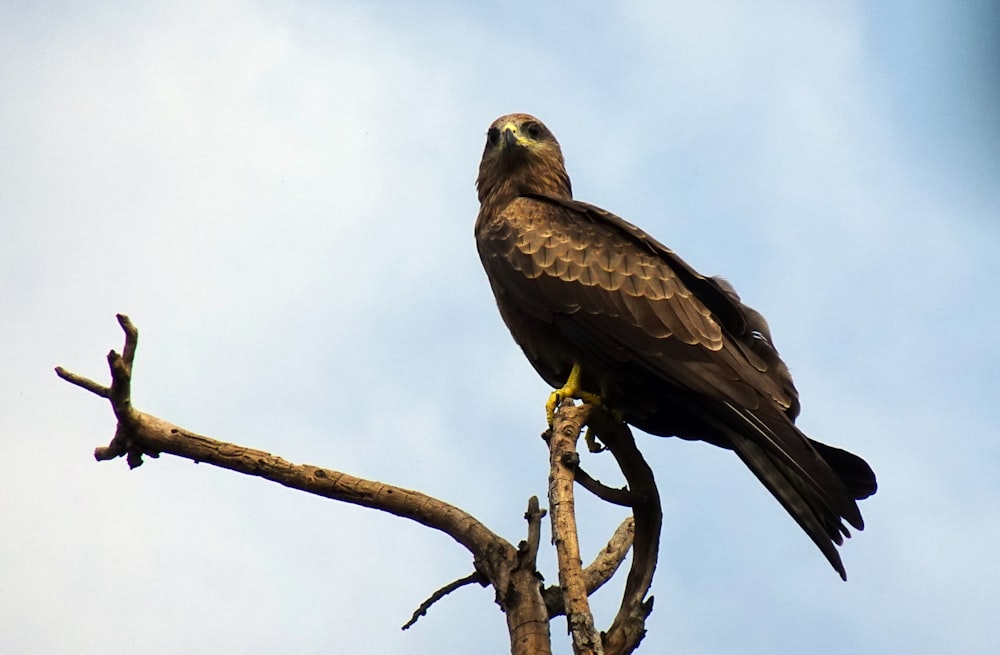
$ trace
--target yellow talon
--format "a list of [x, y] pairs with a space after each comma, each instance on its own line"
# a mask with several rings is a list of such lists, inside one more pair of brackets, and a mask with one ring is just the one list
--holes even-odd
[[581, 384], [582, 370], [578, 363], [574, 363], [569, 376], [565, 384], [551, 393], [546, 403], [546, 410], [547, 422], [550, 427], [553, 423], [555, 410], [563, 400], [569, 398], [578, 399], [586, 403], [600, 405], [604, 404], [599, 395], [583, 390]]

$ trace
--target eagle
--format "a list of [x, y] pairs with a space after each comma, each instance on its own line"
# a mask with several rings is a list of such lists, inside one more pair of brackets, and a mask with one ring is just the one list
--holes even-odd
[[527, 113], [501, 116], [490, 125], [476, 183], [480, 207], [475, 226], [476, 245], [503, 321], [537, 373], [555, 389], [547, 405], [550, 421], [557, 402], [569, 397], [600, 403], [625, 422], [649, 434], [703, 441], [734, 451], [819, 548], [844, 581], [847, 576], [837, 548], [850, 533], [845, 522], [859, 531], [865, 526], [857, 502], [876, 493], [875, 473], [860, 456], [810, 439], [794, 425], [801, 406], [788, 368], [779, 356], [764, 316], [742, 302], [732, 285], [723, 278], [701, 275], [670, 249], [639, 228], [606, 210], [574, 199], [558, 141], [542, 122]]

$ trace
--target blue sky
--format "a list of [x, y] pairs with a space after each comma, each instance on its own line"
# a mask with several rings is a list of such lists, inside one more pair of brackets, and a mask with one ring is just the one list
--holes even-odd
[[[475, 254], [471, 228], [478, 208], [473, 184], [486, 128], [497, 115], [523, 110], [542, 118], [561, 140], [576, 194], [644, 227], [705, 273], [723, 274], [768, 317], [803, 398], [801, 425], [812, 437], [862, 453], [879, 473], [880, 492], [861, 506], [869, 526], [842, 550], [850, 581], [842, 584], [812, 544], [732, 454], [701, 445], [638, 435], [664, 495], [664, 537], [645, 652], [988, 653], [995, 642], [1000, 447], [997, 441], [1000, 335], [995, 303], [1000, 235], [1000, 14], [987, 3], [766, 3], [686, 2], [573, 5], [434, 3], [233, 3], [5, 3], [0, 10], [0, 399], [0, 580], [0, 642], [9, 653], [508, 652], [504, 623], [488, 590], [467, 587], [439, 603], [408, 633], [398, 629], [430, 591], [471, 571], [470, 556], [448, 538], [399, 519], [307, 496], [241, 476], [165, 457], [130, 473], [122, 462], [95, 464], [90, 452], [114, 431], [109, 407], [53, 376], [57, 364], [103, 380], [105, 352], [122, 344], [113, 313], [128, 312], [141, 331], [134, 386], [137, 407], [191, 429], [307, 462], [422, 490], [464, 507], [514, 543], [523, 537], [526, 498], [547, 488], [542, 407], [547, 392], [506, 333]], [[593, 554], [623, 517], [617, 509], [581, 499], [583, 548]], [[598, 625], [609, 625], [620, 583], [594, 597]], [[617, 485], [608, 458], [585, 456], [587, 469]], [[555, 621], [556, 652], [571, 652]], [[552, 556], [543, 556], [543, 573], [556, 580]]]

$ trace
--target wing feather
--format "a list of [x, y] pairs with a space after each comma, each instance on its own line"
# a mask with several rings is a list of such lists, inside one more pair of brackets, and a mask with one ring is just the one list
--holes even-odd
[[860, 529], [864, 526], [855, 500], [875, 492], [874, 474], [861, 458], [808, 439], [793, 423], [798, 411], [797, 391], [771, 340], [770, 331], [761, 314], [746, 306], [725, 279], [702, 276], [671, 250], [625, 220], [598, 208], [566, 198], [524, 193], [502, 207], [483, 203], [476, 227], [477, 246], [505, 322], [535, 368], [551, 385], [560, 387], [573, 364], [580, 364], [589, 383], [623, 412], [628, 422], [657, 434], [703, 439], [734, 450], [814, 541], [843, 577], [844, 569], [834, 545], [850, 535], [842, 520]]
[[[588, 339], [635, 350], [637, 359], [648, 358], [647, 368], [680, 385], [694, 372], [695, 390], [718, 398], [744, 404], [752, 400], [746, 391], [747, 386], [769, 396], [780, 396], [779, 388], [744, 359], [730, 354], [720, 360], [702, 356], [701, 350], [716, 352], [724, 350], [723, 330], [712, 312], [690, 291], [668, 262], [663, 261], [656, 252], [637, 246], [633, 240], [610, 227], [588, 220], [588, 214], [532, 198], [520, 198], [511, 203], [496, 220], [511, 227], [482, 230], [481, 238], [491, 244], [492, 275], [505, 275], [503, 268], [517, 270], [521, 276], [506, 275], [503, 287], [534, 316], [550, 322], [557, 313], [573, 314], [582, 308], [585, 315], [603, 314], [628, 319], [599, 338], [595, 335]], [[579, 331], [609, 328], [603, 323], [580, 319]], [[671, 357], [662, 357], [663, 339], [676, 343]], [[605, 270], [613, 264], [619, 265], [614, 273]], [[730, 343], [729, 350], [740, 350]]]

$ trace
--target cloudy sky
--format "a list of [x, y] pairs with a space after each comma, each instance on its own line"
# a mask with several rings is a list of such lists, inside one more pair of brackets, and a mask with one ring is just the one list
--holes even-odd
[[[496, 116], [518, 110], [537, 114], [561, 140], [577, 197], [608, 208], [647, 229], [704, 272], [726, 275], [769, 319], [803, 396], [802, 428], [814, 437], [864, 454], [879, 474], [880, 492], [861, 506], [869, 526], [842, 550], [850, 580], [844, 584], [782, 509], [731, 454], [707, 446], [638, 435], [664, 495], [664, 535], [645, 652], [986, 653], [995, 648], [1000, 520], [998, 244], [1000, 232], [1000, 22], [987, 3], [843, 2], [666, 2], [580, 3], [570, 12], [533, 3], [233, 2], [156, 3], [6, 2], [0, 8], [0, 640], [4, 653], [508, 652], [504, 623], [490, 591], [469, 586], [448, 597], [405, 634], [398, 628], [434, 589], [471, 571], [470, 556], [447, 537], [387, 515], [314, 498], [254, 479], [166, 457], [130, 473], [123, 462], [96, 464], [91, 449], [110, 440], [115, 425], [106, 403], [55, 378], [54, 365], [106, 380], [104, 353], [122, 344], [114, 313], [128, 313], [141, 330], [133, 392], [137, 407], [194, 430], [308, 462], [425, 491], [464, 507], [514, 543], [523, 537], [526, 499], [547, 489], [542, 407], [547, 391], [504, 331], [475, 253], [471, 230], [478, 206], [473, 185], [486, 128]], [[595, 553], [624, 515], [585, 498], [580, 503], [584, 550]], [[594, 597], [598, 625], [608, 627], [621, 583]], [[611, 484], [619, 483], [604, 456], [585, 456], [586, 466]], [[570, 652], [562, 621], [553, 623], [557, 653]], [[555, 581], [552, 555], [543, 556], [544, 574]]]

